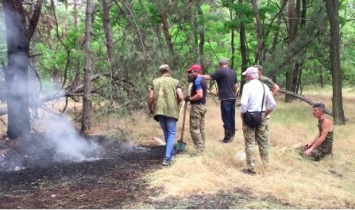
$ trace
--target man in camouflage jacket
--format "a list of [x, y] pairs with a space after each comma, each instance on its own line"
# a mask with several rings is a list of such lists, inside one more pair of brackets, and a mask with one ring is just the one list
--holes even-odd
[[166, 148], [164, 160], [162, 164], [166, 166], [172, 164], [172, 160], [175, 153], [174, 150], [174, 144], [176, 135], [176, 131], [177, 123], [179, 116], [179, 104], [184, 98], [179, 81], [171, 76], [170, 67], [166, 64], [159, 66], [161, 77], [154, 79], [149, 92], [148, 101], [148, 108], [154, 119], [159, 122], [162, 129], [164, 133], [164, 137], [166, 144]]

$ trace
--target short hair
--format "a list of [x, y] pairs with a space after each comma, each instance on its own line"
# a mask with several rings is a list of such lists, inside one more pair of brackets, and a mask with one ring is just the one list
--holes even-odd
[[254, 67], [258, 68], [259, 71], [263, 71], [263, 67], [260, 65], [254, 65]]
[[321, 103], [314, 103], [312, 106], [313, 108], [317, 108], [321, 110], [323, 113], [325, 111], [325, 107], [324, 103], [320, 102]]
[[220, 65], [224, 65], [228, 64], [228, 60], [224, 58], [222, 59], [220, 59], [219, 62]]
[[160, 66], [159, 69], [160, 72], [169, 71], [170, 71], [170, 68], [168, 64], [164, 64]]

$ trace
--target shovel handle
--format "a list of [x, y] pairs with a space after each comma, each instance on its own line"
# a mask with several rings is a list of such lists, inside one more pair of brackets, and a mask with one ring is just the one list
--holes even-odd
[[184, 131], [185, 125], [186, 114], [187, 106], [187, 102], [184, 101], [183, 108], [184, 109], [183, 112], [183, 121], [181, 135], [181, 141], [183, 138]]
[[[181, 135], [181, 140], [183, 140], [183, 137], [185, 125], [186, 113], [187, 107], [187, 103], [185, 100], [183, 103], [183, 121]], [[188, 89], [188, 93], [186, 94], [190, 95], [191, 93], [192, 88], [193, 84], [194, 83], [190, 83]]]

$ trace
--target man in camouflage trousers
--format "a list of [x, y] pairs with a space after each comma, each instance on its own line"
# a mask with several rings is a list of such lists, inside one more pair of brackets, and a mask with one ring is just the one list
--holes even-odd
[[187, 71], [189, 74], [188, 80], [193, 83], [191, 94], [190, 96], [186, 96], [185, 99], [186, 102], [190, 101], [191, 106], [190, 113], [190, 132], [194, 147], [196, 151], [190, 155], [195, 156], [200, 154], [204, 151], [205, 141], [205, 129], [204, 131], [205, 123], [205, 115], [207, 110], [206, 105], [207, 84], [205, 79], [201, 75], [202, 67], [199, 65], [194, 64]]
[[[269, 143], [267, 139], [266, 129], [265, 131], [266, 122], [265, 118], [269, 115], [276, 106], [276, 103], [268, 87], [257, 79], [259, 78], [258, 69], [255, 67], [250, 67], [241, 75], [246, 75], [246, 79], [249, 81], [244, 85], [241, 98], [241, 105], [240, 109], [241, 113], [241, 117], [243, 121], [243, 131], [245, 142], [245, 151], [246, 155], [247, 169], [244, 169], [243, 172], [249, 174], [256, 174], [256, 165], [255, 156], [254, 152], [255, 142], [258, 144], [260, 156], [264, 164], [269, 162]], [[259, 112], [262, 111], [262, 120], [261, 124], [254, 128], [247, 125], [244, 121], [244, 114], [247, 112]], [[269, 103], [268, 109], [265, 107], [265, 103]]]
[[[278, 85], [269, 78], [263, 75], [263, 67], [260, 65], [254, 65], [254, 67], [257, 67], [259, 71], [259, 79], [260, 81], [268, 86], [273, 96], [274, 98], [278, 92], [280, 88]], [[265, 122], [265, 128], [267, 137], [267, 141], [270, 142], [269, 137], [269, 121], [271, 116], [270, 114], [266, 117]]]
[[179, 116], [179, 102], [184, 99], [179, 81], [176, 79], [172, 78], [169, 66], [166, 64], [159, 66], [161, 77], [153, 80], [153, 83], [149, 92], [148, 101], [148, 107], [150, 114], [152, 114], [154, 119], [159, 122], [164, 134], [164, 138], [166, 143], [165, 156], [162, 164], [165, 166], [172, 164], [172, 160], [175, 153], [174, 150], [174, 145], [176, 134], [176, 129], [177, 123]]
[[333, 136], [333, 129], [334, 131], [333, 123], [330, 119], [326, 118], [324, 111], [325, 111], [325, 105], [322, 103], [316, 103], [312, 105], [313, 109], [313, 116], [318, 119], [318, 132], [317, 134], [310, 143], [305, 144], [301, 149], [301, 153], [304, 157], [317, 161], [321, 160], [321, 159], [330, 154], [332, 154]]

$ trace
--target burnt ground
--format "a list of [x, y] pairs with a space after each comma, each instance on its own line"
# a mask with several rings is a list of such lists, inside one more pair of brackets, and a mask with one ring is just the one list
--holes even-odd
[[[45, 137], [39, 134], [18, 143], [0, 159], [0, 208], [49, 208], [53, 209], [64, 208], [178, 208], [236, 208], [243, 207], [246, 203], [258, 201], [262, 203], [268, 203], [263, 207], [280, 208], [293, 208], [288, 204], [283, 204], [271, 197], [266, 197], [262, 199], [253, 197], [247, 189], [236, 189], [232, 192], [221, 192], [215, 195], [191, 195], [187, 197], [173, 197], [162, 200], [153, 199], [162, 193], [162, 189], [148, 189], [142, 177], [148, 171], [162, 169], [161, 163], [164, 152], [164, 146], [144, 147], [133, 146], [129, 147], [120, 141], [111, 141], [101, 137], [91, 137], [86, 139], [100, 144], [105, 153], [99, 159], [95, 158], [91, 160], [81, 161], [70, 160], [60, 161], [55, 156], [53, 148], [45, 144]], [[19, 160], [14, 163], [14, 159]]]

